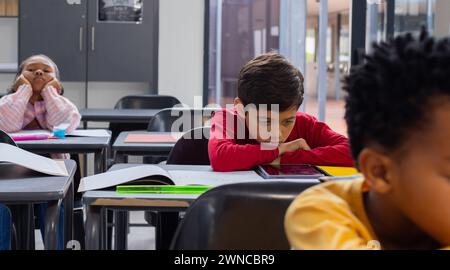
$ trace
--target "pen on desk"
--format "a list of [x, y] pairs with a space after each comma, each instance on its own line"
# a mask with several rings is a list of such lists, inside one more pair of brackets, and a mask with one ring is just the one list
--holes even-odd
[[14, 136], [11, 138], [15, 141], [19, 141], [36, 140], [45, 140], [49, 138], [49, 136], [47, 135], [31, 135], [27, 136]]

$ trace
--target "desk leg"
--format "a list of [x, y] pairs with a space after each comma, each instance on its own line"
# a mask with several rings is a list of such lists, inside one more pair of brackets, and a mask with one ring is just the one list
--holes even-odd
[[128, 159], [127, 156], [121, 153], [116, 152], [115, 155], [115, 163], [117, 164], [124, 163], [128, 163]]
[[[106, 209], [103, 218], [105, 225], [101, 228], [104, 228], [102, 238], [102, 248], [106, 250], [111, 250], [112, 248], [112, 235], [113, 229], [111, 225], [109, 224], [113, 223], [113, 219], [114, 211]], [[104, 171], [107, 171], [108, 167], [107, 162], [109, 155], [109, 150], [110, 152], [109, 146], [108, 148], [103, 150], [103, 165]]]
[[127, 248], [128, 225], [129, 214], [128, 211], [122, 211], [116, 210], [115, 213], [115, 249], [118, 250], [126, 250]]
[[95, 152], [94, 157], [94, 174], [96, 174], [103, 173], [105, 168], [104, 163], [105, 165], [105, 150], [103, 150]]
[[105, 228], [103, 236], [103, 240], [102, 244], [103, 244], [105, 250], [112, 250], [112, 237], [113, 231], [114, 225], [115, 227], [114, 220], [115, 210], [113, 210], [107, 209], [106, 211], [105, 209], [105, 214], [104, 218], [105, 225], [106, 226], [101, 228]]
[[12, 223], [15, 229], [13, 232], [15, 235], [11, 238], [13, 242], [11, 247], [16, 250], [29, 250], [34, 249], [34, 218], [33, 207], [30, 203], [25, 205], [8, 205], [11, 213], [12, 219]]
[[104, 208], [101, 213], [101, 242], [101, 249], [104, 250], [112, 250], [111, 245], [112, 247], [112, 227], [108, 227], [110, 222], [112, 223], [113, 217], [113, 213], [111, 210]]
[[102, 163], [101, 158], [102, 154], [101, 156], [101, 152], [98, 151], [94, 153], [94, 174], [98, 174], [101, 173], [102, 170], [101, 165]]
[[73, 236], [73, 218], [74, 190], [74, 186], [73, 181], [70, 186], [64, 199], [64, 247], [66, 247], [67, 243], [72, 240], [74, 239]]
[[89, 205], [86, 208], [85, 236], [85, 240], [86, 250], [99, 250], [102, 248], [101, 245], [102, 226], [101, 207]]
[[156, 250], [169, 250], [171, 243], [176, 231], [179, 221], [179, 212], [157, 212], [157, 222], [155, 230], [156, 238]]
[[108, 169], [108, 162], [109, 154], [110, 150], [107, 148], [102, 151], [103, 158], [102, 156], [103, 160], [103, 167], [102, 172], [106, 172]]
[[45, 234], [45, 249], [48, 250], [57, 250], [58, 246], [58, 236], [59, 210], [61, 205], [61, 201], [50, 201], [49, 203], [48, 201], [48, 206], [46, 215]]
[[[83, 154], [82, 156], [83, 168], [83, 177], [87, 177], [87, 154]], [[83, 121], [83, 129], [87, 129], [88, 127], [88, 123], [87, 121]]]

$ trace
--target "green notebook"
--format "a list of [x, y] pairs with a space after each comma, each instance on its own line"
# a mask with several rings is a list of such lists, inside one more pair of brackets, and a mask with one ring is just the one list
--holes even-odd
[[120, 194], [201, 194], [205, 192], [212, 187], [209, 186], [200, 186], [196, 185], [190, 186], [185, 186], [163, 185], [132, 185], [130, 186], [117, 186], [116, 192]]

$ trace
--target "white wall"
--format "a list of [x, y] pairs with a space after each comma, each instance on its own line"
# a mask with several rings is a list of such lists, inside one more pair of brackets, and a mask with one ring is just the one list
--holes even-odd
[[18, 53], [18, 18], [0, 18], [0, 40], [1, 38], [0, 47], [0, 64], [9, 63], [17, 63]]
[[203, 44], [204, 36], [204, 0], [160, 0], [160, 7], [159, 46], [159, 93], [163, 95], [171, 95], [177, 97], [183, 103], [194, 106], [194, 96], [202, 96], [203, 92], [203, 56], [204, 48]]
[[[18, 50], [18, 31], [17, 18], [0, 18], [0, 67], [7, 65], [8, 66], [13, 63], [17, 64]], [[0, 93], [5, 93], [7, 88], [11, 86], [15, 74], [11, 73], [0, 73]]]
[[118, 82], [88, 82], [88, 107], [95, 108], [113, 108], [117, 101], [124, 96], [129, 95], [141, 95], [149, 93], [149, 83]]
[[11, 86], [15, 76], [15, 74], [9, 73], [3, 73], [5, 74], [0, 73], [0, 94], [2, 94], [6, 92]]
[[448, 37], [450, 34], [450, 1], [448, 0], [437, 0], [436, 2], [435, 27], [435, 35], [441, 37]]

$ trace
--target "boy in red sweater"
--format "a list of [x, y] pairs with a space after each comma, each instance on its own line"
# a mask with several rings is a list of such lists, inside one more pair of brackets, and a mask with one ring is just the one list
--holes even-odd
[[353, 166], [347, 138], [333, 131], [324, 123], [320, 122], [314, 117], [297, 111], [303, 101], [303, 77], [300, 71], [291, 64], [281, 55], [272, 52], [262, 55], [248, 62], [241, 70], [238, 82], [238, 96], [234, 101], [234, 107], [216, 113], [212, 119], [211, 134], [209, 141], [209, 156], [212, 168], [216, 171], [226, 171], [249, 170], [258, 165], [265, 164], [302, 164], [338, 166]]

